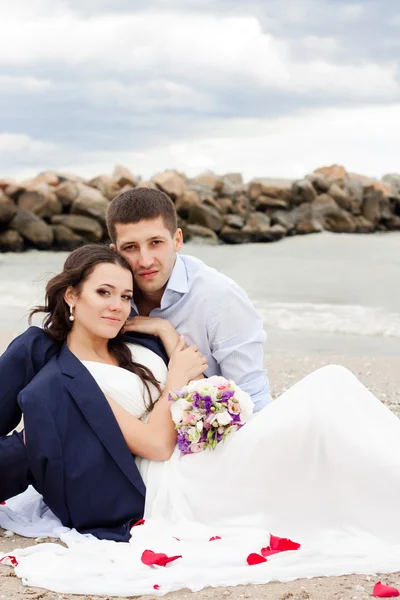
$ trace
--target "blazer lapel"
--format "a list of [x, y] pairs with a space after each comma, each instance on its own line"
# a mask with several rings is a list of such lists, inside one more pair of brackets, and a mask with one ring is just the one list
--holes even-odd
[[133, 485], [145, 496], [145, 487], [134, 460], [125, 441], [112, 411], [103, 393], [90, 373], [79, 360], [69, 350], [65, 344], [61, 349], [58, 359], [62, 371], [65, 376], [65, 384], [86, 420], [116, 463]]

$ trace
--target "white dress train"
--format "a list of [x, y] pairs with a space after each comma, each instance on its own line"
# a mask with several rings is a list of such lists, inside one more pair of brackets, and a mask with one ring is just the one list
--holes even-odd
[[[183, 456], [177, 448], [169, 461], [159, 462], [136, 459], [147, 488], [144, 524], [133, 528], [130, 544], [101, 541], [72, 532], [59, 532], [68, 549], [56, 544], [44, 544], [12, 552], [18, 562], [15, 572], [27, 584], [62, 592], [130, 596], [148, 593], [158, 596], [184, 587], [195, 591], [207, 586], [229, 586], [248, 583], [265, 583], [272, 580], [288, 581], [301, 577], [355, 573], [393, 572], [400, 569], [400, 523], [398, 517], [398, 504], [400, 497], [400, 421], [348, 371], [341, 366], [328, 366], [313, 372], [253, 417], [251, 421], [212, 451]], [[140, 399], [137, 377], [115, 366], [106, 370], [87, 364], [100, 386], [117, 401], [119, 397], [135, 396], [130, 409], [139, 418], [145, 407]], [[248, 566], [247, 556], [269, 546], [269, 533], [301, 543], [301, 549], [268, 556], [267, 562]], [[149, 567], [140, 562], [145, 549], [181, 557], [164, 567]], [[161, 378], [163, 367], [152, 359], [152, 367]]]

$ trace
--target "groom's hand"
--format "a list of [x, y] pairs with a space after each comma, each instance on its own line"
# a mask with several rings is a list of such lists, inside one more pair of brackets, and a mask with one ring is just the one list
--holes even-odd
[[176, 346], [179, 340], [179, 334], [173, 326], [168, 320], [157, 317], [135, 316], [127, 320], [122, 332], [122, 333], [131, 332], [141, 333], [153, 335], [159, 337], [164, 346], [164, 347], [169, 358], [170, 357]]
[[136, 317], [128, 318], [122, 330], [122, 333], [131, 332], [142, 333], [151, 335], [161, 337], [163, 333], [173, 326], [169, 322], [161, 318], [141, 316], [134, 316]]

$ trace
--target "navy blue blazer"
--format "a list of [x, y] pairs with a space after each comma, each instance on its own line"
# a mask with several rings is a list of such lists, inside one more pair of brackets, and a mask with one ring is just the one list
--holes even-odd
[[[40, 327], [30, 327], [21, 335], [14, 340], [0, 358], [0, 437], [0, 461], [0, 502], [23, 492], [29, 484], [34, 482], [28, 467], [27, 459], [21, 433], [14, 433], [10, 436], [6, 435], [17, 426], [21, 417], [21, 409], [17, 401], [18, 394], [51, 359], [60, 352], [61, 345], [54, 343], [51, 339]], [[168, 360], [164, 349], [158, 338], [141, 334], [125, 334], [125, 339], [132, 342], [139, 343], [149, 348], [162, 357], [165, 362]]]
[[132, 523], [144, 516], [145, 487], [136, 465], [105, 396], [88, 370], [64, 345], [58, 356], [53, 357], [19, 395], [18, 401], [24, 416], [27, 458], [37, 491], [43, 495], [44, 500], [65, 526], [74, 527], [80, 532], [91, 533], [100, 538], [123, 541], [128, 539]]

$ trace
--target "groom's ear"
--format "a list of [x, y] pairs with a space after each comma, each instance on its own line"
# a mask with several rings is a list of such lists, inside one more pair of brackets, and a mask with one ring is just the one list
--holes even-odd
[[183, 233], [181, 228], [177, 228], [177, 229], [174, 235], [174, 239], [175, 251], [178, 252], [181, 250], [183, 243]]
[[111, 243], [110, 246], [109, 246], [112, 251], [117, 252], [117, 248], [115, 244], [113, 243]]

